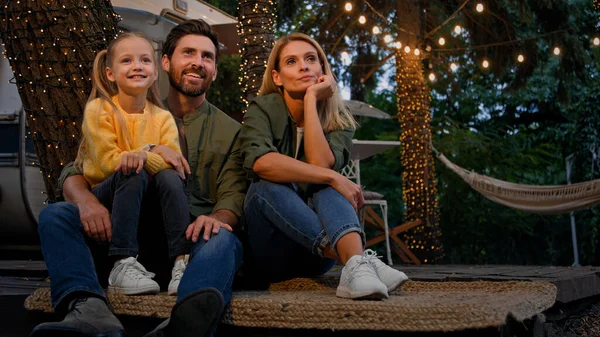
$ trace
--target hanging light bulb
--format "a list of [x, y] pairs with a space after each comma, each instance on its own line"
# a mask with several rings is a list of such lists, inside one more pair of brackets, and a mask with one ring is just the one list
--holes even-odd
[[523, 54], [519, 54], [517, 58], [518, 62], [522, 63], [524, 60], [524, 56]]
[[476, 5], [476, 9], [478, 13], [479, 12], [481, 13], [484, 9], [484, 8], [483, 4], [479, 3]]
[[553, 51], [554, 55], [558, 56], [558, 54], [559, 56], [561, 51], [559, 47], [555, 47]]
[[411, 49], [409, 46], [405, 46], [404, 50], [406, 53], [410, 53]]
[[379, 27], [378, 26], [374, 26], [372, 29], [373, 34], [377, 35], [378, 34], [381, 32]]
[[482, 63], [482, 65], [484, 68], [488, 68], [489, 67], [489, 63], [488, 61], [484, 59]]
[[457, 64], [453, 62], [454, 63], [451, 63], [450, 67], [452, 71], [456, 71], [458, 67], [458, 66]]
[[417, 56], [420, 55], [420, 50], [417, 48], [415, 48], [414, 50], [414, 54]]
[[348, 52], [347, 51], [343, 51], [341, 54], [342, 58], [348, 58], [349, 56]]
[[345, 7], [344, 7], [347, 12], [350, 12], [353, 8], [353, 7], [352, 3], [348, 2], [346, 2]]
[[438, 41], [438, 42], [440, 45], [444, 45], [445, 43], [445, 39], [442, 37], [440, 37]]
[[593, 44], [596, 46], [600, 45], [600, 38], [596, 37], [593, 39]]
[[364, 15], [362, 15], [358, 18], [360, 19], [358, 20], [360, 24], [364, 24], [366, 23], [366, 19]]
[[429, 78], [431, 82], [432, 81], [433, 82], [436, 78], [435, 74], [433, 72], [429, 74]]
[[456, 25], [454, 28], [454, 31], [456, 34], [460, 34], [462, 30], [461, 26], [460, 25]]
[[396, 49], [400, 49], [402, 47], [402, 43], [400, 41], [396, 41], [398, 42], [395, 42], [395, 47]]
[[388, 43], [392, 42], [393, 39], [391, 35], [387, 34], [388, 35], [385, 35], [384, 40], [387, 44]]

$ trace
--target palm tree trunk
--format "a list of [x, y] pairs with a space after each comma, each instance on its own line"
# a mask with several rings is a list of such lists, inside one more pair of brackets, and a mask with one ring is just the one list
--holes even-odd
[[80, 136], [82, 113], [91, 88], [91, 71], [96, 53], [107, 46], [108, 41], [117, 35], [116, 26], [118, 19], [109, 1], [105, 0], [96, 1], [84, 0], [69, 1], [63, 0], [36, 1], [32, 0], [8, 1], [0, 8], [0, 15], [3, 19], [0, 33], [14, 77], [27, 119], [36, 153], [39, 159], [39, 165], [44, 176], [49, 201], [54, 201], [58, 177], [64, 164], [74, 160]]
[[406, 221], [412, 221], [418, 219], [422, 220], [422, 225], [418, 226], [405, 235], [404, 239], [416, 256], [424, 263], [434, 263], [443, 256], [443, 249], [441, 243], [441, 232], [439, 228], [439, 208], [437, 196], [437, 185], [435, 177], [434, 159], [430, 147], [431, 137], [430, 90], [425, 80], [420, 56], [414, 54], [414, 48], [418, 46], [418, 34], [421, 30], [420, 13], [422, 12], [418, 0], [402, 0], [397, 3], [399, 16], [398, 20], [399, 32], [408, 32], [401, 37], [404, 46], [410, 46], [411, 50], [408, 54], [402, 48], [396, 52], [396, 89], [398, 108], [398, 113], [401, 129], [402, 154], [401, 159], [404, 170], [403, 175], [403, 197], [406, 207]]
[[276, 4], [271, 0], [250, 0], [248, 1], [239, 1], [238, 8], [239, 15], [238, 34], [240, 38], [242, 63], [241, 68], [241, 75], [242, 99], [246, 105], [257, 95], [260, 88], [267, 61], [275, 40], [274, 34], [276, 14]]

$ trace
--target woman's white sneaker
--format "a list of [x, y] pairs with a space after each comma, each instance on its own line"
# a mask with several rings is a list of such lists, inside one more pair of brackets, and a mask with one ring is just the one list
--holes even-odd
[[131, 257], [115, 262], [109, 276], [109, 284], [108, 288], [109, 292], [120, 293], [128, 295], [156, 294], [160, 292], [160, 288], [157, 282], [151, 279], [155, 276], [153, 273], [149, 272], [133, 257]]
[[336, 293], [338, 297], [354, 299], [380, 299], [388, 297], [387, 287], [382, 283], [377, 275], [373, 266], [364, 255], [355, 255], [348, 260], [342, 271], [339, 284]]
[[373, 266], [378, 276], [382, 283], [386, 285], [388, 293], [390, 293], [409, 279], [406, 274], [391, 267], [386, 264], [379, 259], [374, 251], [367, 249], [364, 254], [364, 256]]

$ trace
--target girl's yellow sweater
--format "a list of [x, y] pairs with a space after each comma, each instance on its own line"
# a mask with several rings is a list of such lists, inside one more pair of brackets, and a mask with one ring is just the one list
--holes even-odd
[[[147, 101], [142, 114], [127, 114], [118, 103], [118, 94], [111, 99], [119, 109], [118, 113], [122, 114], [127, 124], [126, 133], [130, 134], [132, 145], [127, 144], [126, 140], [121, 138], [119, 130], [121, 128], [111, 104], [103, 99], [98, 98], [89, 102], [85, 109], [82, 129], [86, 144], [85, 156], [83, 160], [83, 173], [85, 178], [93, 188], [114, 173], [114, 170], [121, 161], [123, 153], [130, 152], [140, 152], [146, 144], [165, 145], [181, 153], [178, 137], [178, 132], [176, 124], [170, 112], [160, 108]], [[144, 168], [148, 174], [153, 175], [164, 169], [173, 167], [159, 155], [151, 152], [147, 152], [147, 159]]]

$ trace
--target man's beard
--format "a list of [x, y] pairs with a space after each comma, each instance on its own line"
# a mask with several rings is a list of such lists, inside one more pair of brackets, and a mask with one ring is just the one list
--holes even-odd
[[[209, 88], [211, 83], [208, 79], [208, 75], [206, 71], [202, 68], [197, 70], [186, 70], [182, 71], [181, 75], [178, 82], [177, 75], [175, 69], [171, 69], [168, 74], [170, 85], [174, 88], [180, 93], [187, 96], [192, 97], [198, 97], [204, 94]], [[183, 80], [183, 75], [191, 72], [195, 73], [199, 75], [203, 78], [203, 82], [200, 86], [184, 85], [182, 84]]]

